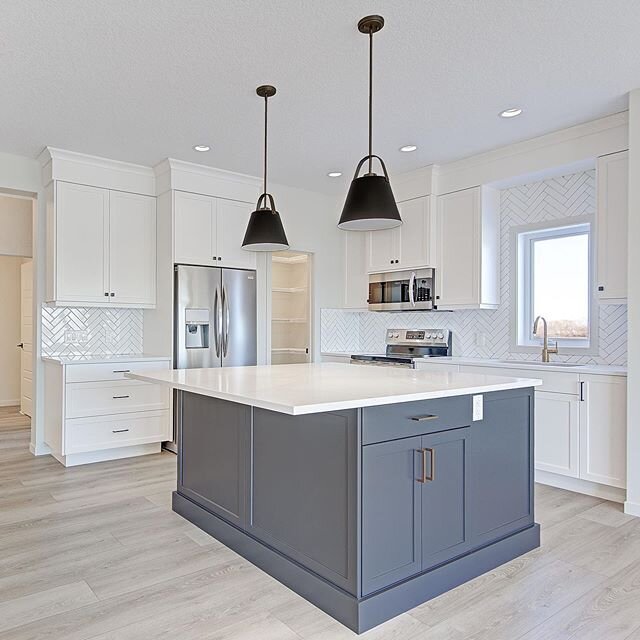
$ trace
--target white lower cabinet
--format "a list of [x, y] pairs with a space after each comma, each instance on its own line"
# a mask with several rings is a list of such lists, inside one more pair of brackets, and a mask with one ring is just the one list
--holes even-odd
[[155, 369], [170, 369], [169, 358], [162, 360], [119, 361], [96, 363], [70, 363], [45, 361], [45, 441], [51, 449], [53, 456], [65, 466], [69, 466], [159, 452], [162, 441], [171, 440], [171, 422], [169, 414], [169, 390], [162, 387], [125, 378], [125, 373]]
[[626, 458], [627, 446], [626, 411], [627, 391], [626, 378], [617, 376], [589, 375], [581, 375], [584, 401], [580, 403], [580, 477], [586, 480], [620, 488], [626, 488]]
[[538, 391], [535, 397], [535, 464], [537, 469], [572, 477], [579, 477], [579, 407], [580, 403], [579, 396], [569, 394]]
[[488, 366], [461, 365], [459, 371], [515, 377], [526, 377], [542, 379], [544, 385], [537, 387], [535, 397], [535, 466], [537, 471], [564, 476], [619, 489], [626, 488], [627, 423], [626, 414], [627, 380], [625, 376], [550, 372], [533, 369], [496, 368]]

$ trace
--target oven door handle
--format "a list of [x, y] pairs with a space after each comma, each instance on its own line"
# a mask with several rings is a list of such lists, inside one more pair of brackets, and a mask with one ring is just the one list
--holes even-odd
[[416, 276], [415, 272], [412, 272], [410, 277], [409, 284], [409, 300], [413, 308], [416, 306], [414, 291]]

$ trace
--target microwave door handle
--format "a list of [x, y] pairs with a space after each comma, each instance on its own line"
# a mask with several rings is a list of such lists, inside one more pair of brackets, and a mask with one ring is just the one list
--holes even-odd
[[416, 306], [414, 291], [416, 276], [415, 272], [412, 272], [410, 277], [409, 284], [409, 299], [412, 307]]

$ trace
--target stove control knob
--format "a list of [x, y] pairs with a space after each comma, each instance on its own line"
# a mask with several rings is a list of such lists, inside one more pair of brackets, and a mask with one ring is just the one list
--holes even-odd
[[443, 339], [444, 338], [444, 334], [443, 333], [439, 333], [437, 337], [440, 339]]
[[431, 339], [432, 335], [431, 333], [427, 333], [425, 336], [426, 339]]
[[400, 334], [398, 333], [396, 333], [394, 334], [393, 335], [394, 338], [399, 338], [400, 336]]

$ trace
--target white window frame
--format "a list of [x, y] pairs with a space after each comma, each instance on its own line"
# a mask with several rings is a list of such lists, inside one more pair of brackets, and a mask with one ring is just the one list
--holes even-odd
[[[589, 236], [589, 339], [567, 338], [557, 340], [560, 355], [598, 355], [598, 309], [594, 283], [595, 271], [595, 259], [594, 216], [577, 216], [569, 218], [513, 227], [511, 231], [512, 267], [512, 289], [515, 293], [515, 302], [512, 306], [511, 348], [512, 352], [529, 353], [538, 353], [542, 347], [543, 338], [533, 335], [533, 284], [532, 263], [533, 253], [530, 248], [534, 241], [546, 238], [579, 235], [587, 232]], [[550, 338], [550, 345], [555, 344], [555, 338]]]

